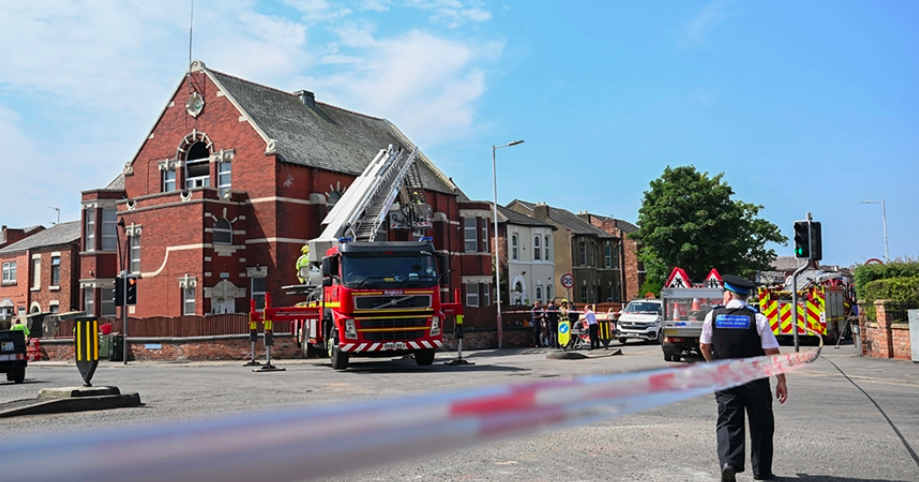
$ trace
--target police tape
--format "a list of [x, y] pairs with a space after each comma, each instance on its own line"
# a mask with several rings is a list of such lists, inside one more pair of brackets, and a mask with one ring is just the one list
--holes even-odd
[[139, 427], [17, 440], [0, 451], [0, 462], [5, 480], [51, 481], [70, 480], [153, 482], [167, 480], [171, 482], [211, 480], [248, 482], [252, 480], [297, 481], [366, 468], [374, 465], [417, 458], [439, 452], [576, 425], [650, 409], [746, 383], [753, 380], [792, 371], [816, 360], [823, 345], [807, 352], [695, 364], [677, 368], [521, 384], [337, 406], [262, 413], [233, 418], [177, 423], [163, 427]]

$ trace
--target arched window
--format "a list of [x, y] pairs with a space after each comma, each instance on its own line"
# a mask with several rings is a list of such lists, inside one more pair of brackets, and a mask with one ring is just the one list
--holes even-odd
[[207, 146], [202, 142], [195, 142], [189, 149], [186, 156], [185, 171], [185, 188], [206, 187], [210, 186], [210, 165], [209, 160], [210, 152]]
[[[536, 235], [538, 236], [534, 236], [533, 240], [534, 260], [540, 261], [541, 257], [540, 236]], [[539, 299], [539, 297], [536, 298]]]
[[515, 233], [513, 236], [512, 234], [512, 260], [518, 260], [518, 237]]
[[544, 259], [547, 261], [551, 260], [550, 259], [550, 255], [549, 250], [550, 243], [549, 236], [545, 236], [545, 244], [544, 242], [545, 255]]
[[542, 301], [542, 288], [541, 286], [537, 286], [535, 290], [536, 298], [536, 300], [541, 301]]
[[228, 220], [224, 218], [221, 218], [216, 221], [213, 228], [214, 244], [232, 244], [232, 228]]

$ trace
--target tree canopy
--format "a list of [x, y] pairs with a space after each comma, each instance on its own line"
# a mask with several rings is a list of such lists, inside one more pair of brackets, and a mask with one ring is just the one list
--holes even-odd
[[676, 266], [683, 268], [694, 282], [701, 282], [711, 268], [717, 268], [719, 272], [748, 276], [758, 270], [768, 270], [771, 263], [776, 257], [775, 250], [766, 248], [766, 242], [785, 244], [787, 239], [776, 225], [757, 217], [762, 206], [731, 199], [734, 193], [731, 187], [722, 180], [723, 173], [710, 177], [707, 172], [698, 172], [694, 166], [684, 166], [673, 168], [668, 166], [661, 177], [650, 183], [650, 190], [645, 191], [638, 218], [639, 232], [632, 236], [640, 243], [639, 259], [644, 262], [650, 279], [665, 280], [671, 269]]

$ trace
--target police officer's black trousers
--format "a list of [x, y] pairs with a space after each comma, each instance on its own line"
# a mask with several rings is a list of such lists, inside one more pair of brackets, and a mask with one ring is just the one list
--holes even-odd
[[774, 419], [772, 409], [772, 397], [768, 377], [726, 390], [715, 393], [718, 406], [717, 441], [720, 468], [729, 463], [738, 472], [744, 471], [745, 445], [745, 429], [744, 416], [745, 410], [749, 420], [751, 440], [751, 463], [754, 476], [765, 476], [771, 474], [773, 447]]
[[538, 347], [542, 346], [541, 335], [541, 326], [539, 321], [532, 321], [533, 325], [532, 325], [534, 337], [534, 346]]

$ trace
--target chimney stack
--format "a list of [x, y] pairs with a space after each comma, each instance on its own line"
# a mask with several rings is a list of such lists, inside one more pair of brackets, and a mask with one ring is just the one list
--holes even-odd
[[300, 99], [303, 104], [313, 109], [317, 108], [316, 107], [315, 98], [315, 93], [305, 90], [301, 90], [294, 92]]

